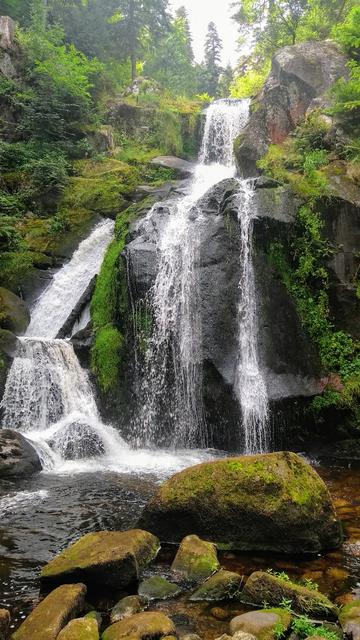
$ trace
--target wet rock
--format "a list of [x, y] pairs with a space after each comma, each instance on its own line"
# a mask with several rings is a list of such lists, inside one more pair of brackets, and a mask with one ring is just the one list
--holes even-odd
[[310, 589], [283, 578], [264, 572], [259, 571], [251, 574], [246, 583], [241, 595], [243, 601], [259, 605], [265, 602], [275, 606], [280, 604], [283, 599], [292, 600], [292, 608], [299, 613], [304, 613], [310, 615], [321, 615], [324, 617], [336, 614], [336, 608], [325, 595], [316, 590]]
[[98, 622], [94, 619], [84, 617], [70, 621], [57, 637], [57, 640], [99, 640]]
[[102, 640], [145, 640], [149, 638], [156, 638], [156, 640], [161, 640], [167, 636], [176, 636], [176, 630], [173, 622], [164, 614], [160, 612], [144, 612], [123, 620], [112, 625], [105, 630], [102, 636]]
[[5, 329], [0, 329], [0, 352], [4, 353], [10, 358], [14, 358], [18, 346], [20, 342], [15, 334]]
[[144, 598], [148, 600], [164, 600], [176, 597], [181, 594], [181, 590], [178, 585], [172, 583], [160, 576], [153, 576], [140, 583], [138, 591], [139, 595]]
[[360, 640], [360, 600], [355, 600], [348, 604], [341, 609], [339, 616], [339, 620], [343, 631], [345, 635], [353, 640]]
[[219, 607], [213, 607], [210, 612], [213, 617], [218, 620], [224, 620], [228, 619], [229, 615], [229, 613], [225, 610]]
[[162, 167], [174, 170], [180, 177], [186, 177], [191, 176], [194, 171], [195, 165], [185, 160], [172, 156], [160, 156], [151, 160], [151, 164]]
[[122, 599], [115, 605], [111, 611], [110, 616], [110, 621], [112, 624], [121, 620], [129, 617], [135, 614], [142, 612], [145, 607], [143, 598], [136, 595], [128, 596]]
[[0, 477], [14, 477], [29, 476], [41, 471], [41, 464], [40, 459], [35, 449], [27, 439], [18, 432], [10, 429], [0, 429]]
[[319, 475], [300, 456], [290, 452], [243, 456], [206, 462], [181, 471], [162, 484], [152, 499], [148, 502], [140, 519], [140, 526], [153, 532], [163, 540], [174, 542], [191, 533], [238, 550], [261, 550], [291, 553], [315, 553], [338, 546], [342, 539], [340, 524], [336, 519], [329, 492]]
[[291, 615], [287, 612], [281, 609], [274, 609], [272, 610], [268, 610], [254, 611], [243, 614], [232, 619], [230, 623], [230, 633], [233, 635], [240, 631], [255, 636], [259, 640], [273, 640], [276, 636], [276, 632], [280, 629], [284, 632], [289, 628], [291, 621]]
[[84, 423], [78, 422], [69, 423], [64, 429], [60, 430], [50, 442], [51, 448], [61, 453], [62, 457], [68, 460], [75, 460], [101, 456], [105, 453], [105, 447], [100, 435], [90, 426]]
[[0, 306], [1, 312], [0, 327], [8, 330], [18, 335], [24, 334], [30, 322], [30, 314], [25, 302], [12, 292], [0, 286]]
[[239, 594], [242, 586], [243, 578], [239, 574], [222, 569], [207, 580], [188, 598], [192, 601], [218, 601], [230, 599]]
[[171, 567], [173, 571], [180, 573], [191, 583], [197, 583], [205, 580], [220, 568], [215, 545], [209, 542], [202, 540], [197, 535], [189, 535], [183, 539]]
[[0, 609], [0, 640], [7, 640], [10, 624], [10, 614], [8, 610], [6, 609]]
[[86, 586], [83, 584], [67, 584], [59, 587], [50, 593], [32, 612], [25, 620], [17, 631], [12, 634], [11, 640], [56, 640], [60, 632], [67, 624], [70, 620], [80, 614], [84, 607], [84, 601], [86, 593]]
[[230, 636], [226, 634], [221, 635], [220, 637], [215, 640], [256, 640], [256, 638], [254, 635], [241, 631], [237, 631], [234, 635]]
[[120, 588], [125, 587], [137, 580], [139, 576], [139, 570], [155, 557], [159, 548], [159, 543], [156, 537], [146, 531], [137, 529], [123, 532], [102, 531], [85, 535], [52, 560], [41, 570], [41, 584], [57, 584], [71, 580], [81, 580], [88, 584], [92, 584]]
[[100, 628], [102, 623], [102, 615], [98, 612], [96, 610], [92, 610], [94, 611], [91, 611], [84, 616], [84, 618], [89, 619], [93, 619], [97, 622], [98, 628]]

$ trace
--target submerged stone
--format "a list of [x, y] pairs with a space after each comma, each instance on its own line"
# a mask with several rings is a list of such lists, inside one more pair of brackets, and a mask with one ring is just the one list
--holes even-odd
[[288, 452], [243, 456], [206, 462], [181, 471], [162, 484], [152, 499], [148, 502], [138, 524], [151, 531], [165, 541], [174, 542], [181, 540], [186, 535], [193, 533], [227, 548], [242, 550], [259, 550], [292, 553], [314, 553], [341, 545], [342, 536], [340, 524], [337, 520], [327, 487], [316, 471], [297, 454]]
[[246, 583], [241, 595], [242, 599], [248, 603], [261, 605], [264, 601], [275, 606], [280, 605], [284, 599], [292, 601], [291, 605], [294, 610], [304, 614], [325, 616], [335, 614], [336, 608], [325, 595], [316, 590], [307, 588], [303, 586], [269, 573], [259, 571], [251, 574]]
[[189, 598], [192, 601], [218, 601], [231, 599], [240, 593], [243, 579], [239, 574], [222, 569], [206, 580]]
[[67, 584], [59, 587], [50, 593], [30, 614], [25, 620], [17, 631], [14, 632], [11, 637], [12, 640], [56, 640], [60, 632], [70, 620], [80, 614], [84, 607], [84, 601], [87, 590], [85, 584]]
[[245, 634], [250, 634], [259, 640], [274, 640], [280, 633], [282, 634], [290, 627], [291, 619], [291, 614], [282, 609], [274, 609], [270, 610], [253, 611], [237, 616], [230, 621], [230, 633], [237, 636], [241, 631]]
[[111, 611], [110, 616], [110, 621], [112, 624], [121, 620], [129, 617], [133, 615], [141, 612], [144, 608], [144, 600], [140, 596], [134, 595], [132, 596], [128, 596], [122, 599], [115, 605]]
[[339, 615], [339, 620], [342, 628], [345, 635], [353, 640], [360, 640], [360, 600], [358, 599], [350, 603], [343, 607]]
[[197, 535], [189, 535], [183, 539], [171, 567], [173, 571], [183, 574], [188, 581], [196, 583], [203, 581], [217, 571], [220, 566], [215, 545], [209, 542], [202, 540]]
[[57, 640], [99, 640], [99, 635], [98, 624], [96, 620], [92, 618], [85, 618], [85, 617], [70, 621], [66, 626], [60, 633], [57, 638]]
[[102, 635], [101, 640], [124, 640], [128, 638], [132, 640], [145, 640], [151, 638], [157, 640], [161, 640], [167, 636], [176, 636], [176, 630], [173, 622], [164, 614], [160, 612], [144, 612], [132, 616], [114, 624], [107, 628]]
[[48, 563], [41, 572], [41, 583], [60, 583], [75, 579], [84, 581], [85, 583], [120, 588], [124, 587], [138, 580], [139, 574], [139, 569], [143, 567], [155, 557], [159, 548], [159, 542], [157, 538], [146, 531], [137, 529], [123, 532], [102, 531], [85, 535]]
[[177, 596], [182, 592], [178, 585], [172, 583], [160, 576], [153, 576], [140, 583], [139, 587], [138, 592], [140, 596], [149, 600], [163, 600], [172, 598]]

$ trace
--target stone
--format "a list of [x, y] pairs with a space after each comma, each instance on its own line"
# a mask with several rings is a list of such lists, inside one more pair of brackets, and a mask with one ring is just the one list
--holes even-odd
[[86, 617], [71, 620], [66, 626], [60, 633], [57, 638], [57, 640], [99, 640], [99, 633], [97, 620]]
[[30, 476], [41, 471], [42, 468], [40, 459], [35, 449], [32, 445], [23, 435], [16, 431], [4, 428], [0, 430], [0, 477], [10, 478], [11, 477], [25, 477]]
[[202, 640], [200, 636], [198, 634], [194, 633], [188, 633], [184, 635], [181, 635], [180, 640]]
[[233, 637], [236, 633], [241, 632], [252, 635], [259, 640], [274, 640], [277, 629], [281, 628], [284, 633], [289, 628], [291, 621], [291, 615], [284, 610], [280, 609], [253, 611], [237, 616], [230, 621], [230, 632]]
[[10, 50], [14, 48], [15, 23], [11, 17], [7, 16], [0, 16], [0, 48], [6, 50]]
[[213, 617], [218, 620], [227, 620], [229, 616], [229, 613], [225, 610], [219, 607], [213, 607], [210, 612]]
[[10, 614], [8, 610], [6, 609], [0, 609], [0, 640], [7, 640], [10, 624]]
[[178, 585], [172, 583], [160, 576], [153, 576], [140, 583], [138, 591], [139, 595], [147, 600], [164, 600], [176, 597], [182, 592]]
[[83, 584], [67, 584], [59, 587], [50, 593], [30, 614], [25, 620], [17, 631], [12, 634], [11, 640], [56, 640], [60, 632], [67, 624], [70, 620], [80, 614], [84, 607], [84, 603], [86, 592], [86, 586]]
[[14, 358], [19, 344], [19, 340], [15, 334], [5, 329], [0, 329], [0, 352], [4, 353], [10, 358]]
[[182, 159], [178, 158], [174, 156], [159, 156], [151, 160], [151, 164], [158, 166], [163, 167], [174, 170], [180, 177], [187, 177], [192, 175], [195, 168], [195, 164]]
[[354, 601], [344, 606], [341, 610], [339, 616], [339, 620], [343, 631], [346, 636], [352, 640], [360, 640], [360, 600], [354, 600]]
[[122, 599], [115, 605], [111, 611], [110, 616], [110, 621], [112, 624], [121, 620], [132, 616], [143, 611], [144, 607], [144, 600], [140, 596], [135, 595], [131, 596], [128, 596]]
[[102, 623], [102, 617], [101, 613], [100, 613], [95, 610], [89, 612], [83, 617], [87, 619], [87, 618], [96, 620], [99, 629], [101, 627]]
[[237, 631], [235, 634], [230, 636], [226, 634], [221, 635], [220, 637], [215, 640], [256, 640], [256, 637], [252, 634], [241, 631]]
[[246, 583], [241, 595], [242, 600], [252, 604], [261, 605], [264, 601], [274, 606], [280, 605], [284, 599], [291, 600], [293, 609], [298, 612], [312, 616], [315, 615], [320, 615], [324, 617], [330, 616], [334, 616], [337, 610], [336, 606], [324, 595], [315, 589], [311, 589], [275, 575], [260, 571], [251, 574]]
[[242, 586], [243, 578], [239, 574], [222, 569], [205, 581], [189, 598], [192, 601], [218, 601], [231, 599], [239, 595]]
[[25, 302], [12, 292], [0, 286], [0, 328], [6, 329], [18, 335], [24, 334], [30, 322], [30, 314]]
[[161, 640], [167, 636], [176, 636], [176, 631], [174, 623], [164, 614], [160, 612], [144, 612], [132, 616], [114, 624], [107, 628], [102, 635], [102, 640], [146, 640], [149, 638], [156, 638], [156, 640]]
[[156, 537], [146, 531], [136, 529], [123, 532], [105, 531], [90, 533], [81, 538], [52, 560], [41, 570], [41, 584], [57, 584], [71, 580], [81, 580], [87, 584], [92, 584], [110, 587], [123, 588], [137, 581], [139, 576], [139, 570], [155, 557], [159, 548], [159, 543]]
[[172, 571], [182, 574], [190, 583], [197, 583], [205, 580], [220, 568], [215, 545], [209, 542], [202, 540], [197, 535], [189, 535], [183, 539], [171, 567]]
[[328, 489], [318, 474], [303, 458], [291, 451], [230, 458], [202, 463], [179, 472], [163, 483], [146, 505], [138, 525], [149, 530], [166, 542], [175, 542], [191, 532], [231, 549], [272, 551], [290, 553], [316, 553], [339, 546], [342, 540], [342, 534], [340, 524], [336, 517]]

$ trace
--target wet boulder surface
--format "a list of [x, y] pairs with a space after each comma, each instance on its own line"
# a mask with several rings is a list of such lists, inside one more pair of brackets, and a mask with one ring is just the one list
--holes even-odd
[[42, 468], [40, 459], [35, 449], [29, 441], [19, 432], [9, 429], [4, 428], [0, 430], [0, 478], [25, 477], [30, 476], [41, 471]]

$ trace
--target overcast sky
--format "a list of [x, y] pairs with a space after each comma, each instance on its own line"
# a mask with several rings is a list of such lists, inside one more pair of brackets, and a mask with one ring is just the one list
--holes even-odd
[[237, 62], [238, 56], [236, 49], [236, 42], [238, 35], [236, 24], [231, 19], [231, 10], [230, 8], [231, 0], [169, 0], [173, 10], [183, 5], [186, 7], [190, 20], [193, 39], [193, 45], [196, 61], [201, 62], [203, 58], [203, 53], [204, 41], [208, 24], [211, 20], [216, 24], [218, 31], [223, 43], [223, 57], [222, 62], [225, 66], [229, 61], [233, 66]]

